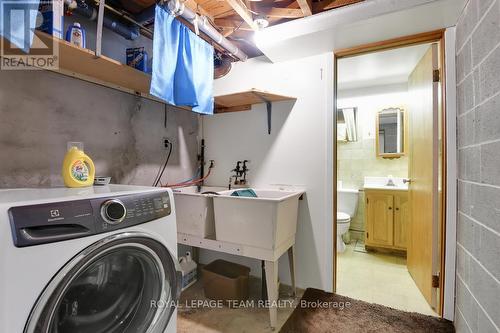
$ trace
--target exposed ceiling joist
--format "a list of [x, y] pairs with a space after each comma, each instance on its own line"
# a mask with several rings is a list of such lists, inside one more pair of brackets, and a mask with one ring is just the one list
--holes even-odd
[[232, 19], [219, 18], [215, 18], [215, 23], [218, 27], [226, 29], [235, 29], [247, 31], [251, 31], [254, 30], [250, 27], [249, 27], [247, 23], [240, 21]]
[[253, 19], [252, 14], [246, 6], [241, 0], [226, 0], [226, 1], [243, 20], [254, 30], [258, 30], [258, 28], [256, 24]]
[[222, 28], [221, 34], [225, 37], [227, 37], [234, 33], [236, 30], [236, 28]]
[[304, 15], [301, 9], [286, 8], [266, 7], [260, 7], [260, 10], [261, 8], [263, 14], [269, 17], [286, 18], [300, 18], [304, 16]]
[[297, 0], [297, 1], [304, 16], [310, 16], [313, 14], [312, 9], [312, 0]]
[[202, 7], [194, 0], [186, 0], [184, 3], [186, 7], [199, 14], [206, 17], [213, 22], [214, 22], [214, 17], [207, 11]]
[[345, 6], [364, 1], [366, 0], [323, 0], [318, 2], [313, 3], [313, 12], [317, 13], [326, 10], [328, 10]]

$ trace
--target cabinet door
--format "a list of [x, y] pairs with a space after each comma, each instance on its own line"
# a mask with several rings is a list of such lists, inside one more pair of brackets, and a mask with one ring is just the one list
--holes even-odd
[[393, 203], [394, 199], [393, 195], [369, 192], [366, 195], [366, 221], [367, 227], [366, 240], [366, 244], [371, 245], [393, 246]]
[[394, 246], [398, 248], [405, 249], [407, 248], [408, 234], [409, 231], [408, 226], [410, 216], [409, 213], [409, 206], [408, 197], [407, 193], [399, 193], [394, 195], [394, 204], [395, 208], [394, 213]]

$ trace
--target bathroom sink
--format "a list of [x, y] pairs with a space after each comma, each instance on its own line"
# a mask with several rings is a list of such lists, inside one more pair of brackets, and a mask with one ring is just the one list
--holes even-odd
[[408, 191], [408, 184], [403, 182], [404, 178], [390, 177], [364, 177], [364, 189], [374, 189], [387, 190], [391, 190]]
[[274, 249], [295, 237], [298, 212], [298, 199], [305, 191], [295, 190], [253, 189], [257, 197], [247, 197], [231, 196], [233, 190], [219, 192], [219, 195], [213, 196], [214, 203], [216, 238], [218, 240], [265, 249]]

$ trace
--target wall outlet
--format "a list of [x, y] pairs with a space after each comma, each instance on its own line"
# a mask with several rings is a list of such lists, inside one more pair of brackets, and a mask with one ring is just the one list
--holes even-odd
[[162, 149], [166, 149], [165, 150], [169, 149], [169, 145], [173, 145], [173, 140], [170, 139], [166, 137], [163, 137], [161, 143], [161, 145]]

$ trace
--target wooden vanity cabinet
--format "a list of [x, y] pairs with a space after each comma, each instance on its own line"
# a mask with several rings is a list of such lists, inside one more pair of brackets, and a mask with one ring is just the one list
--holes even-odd
[[365, 190], [365, 223], [366, 227], [365, 236], [365, 243], [367, 246], [378, 247], [400, 250], [406, 250], [407, 246], [408, 236], [409, 209], [408, 196], [407, 191], [389, 190]]

